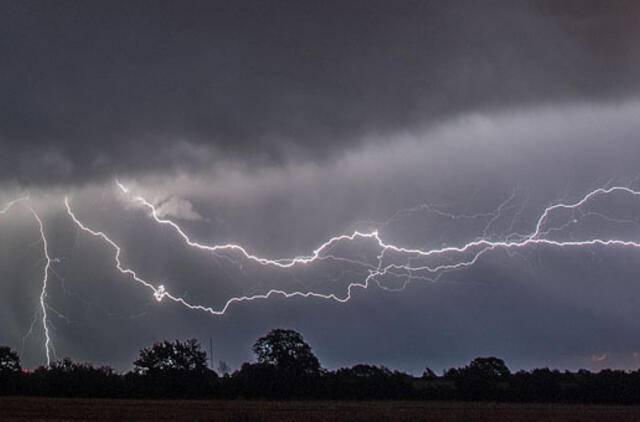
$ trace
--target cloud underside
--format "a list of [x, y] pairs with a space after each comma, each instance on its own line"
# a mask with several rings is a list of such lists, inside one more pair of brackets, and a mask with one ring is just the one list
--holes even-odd
[[330, 160], [371, 139], [386, 143], [399, 131], [415, 131], [465, 113], [579, 102], [607, 102], [632, 99], [638, 94], [638, 3], [625, 1], [597, 2], [495, 2], [485, 5], [465, 1], [452, 7], [448, 2], [366, 2], [334, 3], [298, 2], [273, 5], [252, 2], [216, 3], [137, 1], [114, 9], [108, 2], [87, 4], [35, 2], [5, 4], [0, 23], [3, 30], [0, 54], [5, 58], [0, 83], [0, 148], [0, 179], [25, 184], [76, 184], [120, 174], [135, 174], [164, 170], [193, 171], [228, 159], [259, 165], [279, 165]]

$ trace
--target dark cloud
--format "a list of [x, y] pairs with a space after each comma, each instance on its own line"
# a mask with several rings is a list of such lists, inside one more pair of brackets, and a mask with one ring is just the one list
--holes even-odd
[[630, 1], [509, 2], [361, 2], [144, 2], [8, 2], [3, 3], [0, 15], [0, 91], [0, 145], [2, 149], [0, 177], [21, 182], [76, 183], [106, 175], [173, 168], [191, 169], [209, 165], [216, 160], [233, 159], [245, 162], [280, 164], [295, 159], [320, 160], [362, 141], [363, 135], [411, 129], [464, 111], [515, 106], [540, 102], [625, 99], [638, 93], [638, 4]]
[[[74, 209], [85, 223], [112, 236], [123, 247], [122, 261], [150, 281], [196, 303], [220, 308], [230, 296], [262, 293], [272, 287], [346, 294], [346, 283], [366, 278], [366, 268], [325, 262], [290, 271], [266, 270], [235, 255], [219, 256], [190, 250], [167, 226], [160, 226], [113, 188], [113, 175], [158, 205], [162, 214], [178, 221], [193, 238], [205, 243], [236, 243], [261, 256], [276, 258], [307, 254], [332, 235], [376, 227], [386, 241], [409, 247], [456, 246], [485, 235], [496, 239], [510, 232], [530, 233], [539, 213], [554, 200], [574, 200], [595, 187], [614, 183], [638, 185], [640, 91], [639, 5], [632, 1], [549, 1], [526, 1], [166, 2], [162, 1], [92, 2], [4, 1], [0, 11], [0, 206], [30, 190], [32, 198], [0, 216], [0, 341], [19, 349], [28, 367], [43, 362], [42, 328], [38, 314], [42, 274], [42, 247], [28, 205], [40, 212], [55, 261], [47, 295], [52, 336], [59, 355], [128, 368], [138, 349], [162, 338], [214, 337], [214, 356], [235, 366], [250, 358], [250, 343], [273, 326], [301, 329], [327, 367], [369, 361], [420, 373], [425, 364], [440, 370], [483, 354], [501, 355], [515, 368], [535, 366], [576, 367], [594, 365], [594, 357], [606, 356], [600, 365], [632, 367], [640, 349], [636, 250], [595, 248], [564, 250], [540, 247], [509, 254], [496, 249], [467, 271], [447, 274], [437, 284], [417, 281], [398, 294], [375, 288], [357, 292], [349, 305], [319, 300], [280, 299], [236, 305], [225, 315], [217, 318], [154, 299], [152, 293], [116, 271], [111, 247], [76, 228], [63, 210], [63, 195], [70, 195]], [[638, 239], [638, 202], [615, 196], [588, 206], [584, 224], [557, 236], [607, 235]], [[483, 220], [453, 221], [418, 206], [426, 203], [446, 212], [466, 214], [491, 212], [513, 192], [515, 204], [487, 229]], [[332, 252], [361, 259], [374, 252], [356, 241]], [[400, 282], [392, 277], [382, 281], [391, 287]]]
[[[437, 284], [416, 280], [403, 292], [387, 292], [375, 287], [357, 292], [348, 304], [312, 299], [272, 300], [235, 305], [221, 318], [190, 310], [169, 302], [157, 303], [150, 292], [116, 270], [110, 245], [76, 229], [62, 209], [62, 192], [49, 188], [34, 192], [30, 205], [41, 212], [56, 263], [48, 292], [53, 339], [59, 354], [128, 369], [138, 349], [162, 338], [215, 338], [215, 356], [234, 367], [251, 358], [250, 343], [273, 326], [293, 327], [303, 332], [327, 367], [369, 361], [419, 373], [427, 364], [436, 369], [463, 364], [477, 355], [502, 355], [513, 368], [537, 366], [594, 367], [591, 356], [618, 356], [620, 361], [605, 361], [602, 366], [634, 367], [640, 343], [633, 334], [639, 327], [637, 250], [618, 248], [530, 248], [511, 255], [501, 251], [489, 254], [469, 270], [445, 275]], [[427, 210], [397, 212], [424, 203], [448, 212], [470, 214], [491, 212], [515, 190], [515, 207], [487, 230], [487, 236], [498, 239], [507, 232], [529, 233], [542, 209], [558, 199], [573, 201], [592, 188], [610, 183], [638, 185], [638, 102], [613, 106], [579, 106], [471, 115], [418, 135], [395, 136], [389, 143], [373, 142], [323, 165], [305, 163], [250, 171], [244, 167], [216, 169], [204, 174], [156, 175], [122, 181], [136, 193], [141, 192], [177, 220], [193, 238], [204, 243], [238, 243], [260, 256], [276, 258], [307, 254], [332, 235], [377, 227], [385, 240], [403, 246], [428, 248], [462, 244], [483, 235], [486, 219], [463, 221], [444, 218]], [[79, 218], [93, 228], [103, 230], [123, 247], [122, 262], [146, 279], [196, 303], [219, 308], [232, 296], [262, 293], [271, 288], [346, 293], [346, 284], [366, 278], [366, 268], [330, 263], [280, 272], [255, 266], [237, 254], [218, 256], [189, 249], [171, 229], [155, 224], [144, 210], [121, 198], [111, 181], [81, 189], [65, 189]], [[35, 319], [42, 278], [42, 252], [31, 215], [24, 206], [0, 217], [0, 286], [4, 292], [0, 300], [0, 341], [20, 349], [27, 366], [43, 363], [41, 319]], [[640, 235], [638, 199], [612, 195], [581, 210], [611, 216], [611, 222], [588, 216], [579, 227], [558, 237], [610, 236], [634, 240]], [[361, 241], [331, 251], [337, 255], [361, 260], [370, 252]], [[398, 286], [402, 279], [383, 279], [389, 287]], [[33, 335], [22, 341], [33, 320]]]

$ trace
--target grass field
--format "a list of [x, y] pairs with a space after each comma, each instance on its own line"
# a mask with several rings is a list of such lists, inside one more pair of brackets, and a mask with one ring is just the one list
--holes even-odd
[[235, 421], [302, 421], [306, 422], [323, 421], [443, 421], [540, 421], [561, 422], [594, 421], [623, 422], [640, 420], [640, 406], [602, 406], [521, 404], [419, 402], [334, 402], [298, 401], [277, 402], [263, 401], [186, 401], [126, 400], [22, 398], [0, 398], [0, 421], [46, 421], [89, 420], [112, 421], [138, 420], [142, 421], [171, 420], [202, 421], [206, 420]]

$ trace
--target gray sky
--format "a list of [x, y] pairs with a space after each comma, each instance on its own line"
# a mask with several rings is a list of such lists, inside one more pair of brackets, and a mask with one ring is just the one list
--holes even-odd
[[[335, 234], [377, 230], [386, 243], [423, 250], [462, 245], [478, 239], [503, 240], [511, 233], [531, 233], [544, 208], [559, 201], [575, 201], [596, 187], [619, 185], [640, 188], [637, 158], [640, 153], [639, 8], [635, 1], [341, 2], [0, 2], [0, 206], [28, 191], [31, 197], [0, 216], [0, 341], [17, 349], [28, 367], [45, 362], [39, 300], [44, 253], [29, 205], [41, 215], [53, 262], [46, 298], [51, 337], [57, 355], [129, 369], [139, 348], [164, 338], [214, 338], [214, 358], [235, 367], [251, 357], [250, 344], [271, 327], [300, 329], [327, 368], [367, 362], [419, 373], [426, 365], [438, 370], [489, 354], [505, 358], [511, 367], [637, 367], [640, 358], [637, 249], [620, 247], [561, 248], [542, 246], [489, 252], [468, 269], [442, 274], [435, 283], [416, 278], [400, 292], [407, 275], [381, 276], [376, 286], [354, 290], [350, 302], [282, 297], [232, 305], [224, 316], [214, 316], [163, 300], [114, 268], [114, 251], [103, 241], [77, 229], [65, 211], [63, 200], [68, 195], [78, 218], [94, 229], [104, 231], [122, 247], [122, 263], [148, 281], [194, 303], [221, 308], [230, 297], [258, 294], [274, 289], [346, 295], [348, 284], [366, 279], [368, 267], [343, 261], [374, 262], [379, 251], [367, 239], [341, 243], [329, 252], [339, 258], [286, 269], [261, 266], [234, 252], [213, 254], [189, 248], [171, 227], [156, 224], [131, 196], [141, 194], [196, 241], [209, 244], [235, 243], [268, 260], [309, 254]], [[597, 238], [635, 240], [640, 233], [640, 198], [615, 193], [586, 204], [577, 214], [555, 213], [547, 224], [563, 228], [548, 235], [561, 241]], [[117, 176], [133, 193], [125, 196], [115, 184]]]

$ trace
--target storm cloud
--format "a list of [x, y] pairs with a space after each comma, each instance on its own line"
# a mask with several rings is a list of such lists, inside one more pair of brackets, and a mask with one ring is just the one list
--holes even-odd
[[0, 178], [25, 183], [79, 183], [108, 176], [170, 170], [195, 171], [225, 160], [272, 165], [329, 159], [375, 135], [381, 142], [398, 130], [414, 130], [448, 117], [475, 110], [508, 109], [515, 106], [586, 101], [615, 101], [632, 98], [638, 93], [638, 5], [631, 1], [499, 2], [377, 2], [192, 2], [134, 1], [116, 5], [111, 2], [8, 2], [3, 3], [1, 12], [0, 143], [3, 151]]
[[[400, 293], [373, 287], [357, 290], [349, 304], [314, 299], [273, 299], [234, 305], [220, 318], [167, 302], [158, 303], [151, 292], [115, 270], [113, 247], [77, 228], [64, 210], [65, 196], [82, 222], [109, 235], [121, 246], [123, 263], [148, 280], [196, 303], [220, 308], [230, 297], [262, 293], [272, 288], [346, 294], [348, 284], [363, 280], [368, 269], [327, 262], [287, 271], [263, 268], [235, 253], [211, 254], [189, 248], [172, 229], [153, 223], [146, 210], [116, 187], [116, 179], [157, 206], [159, 216], [176, 220], [195, 241], [211, 244], [236, 243], [269, 260], [309, 254], [333, 235], [376, 229], [385, 241], [413, 248], [456, 246], [483, 237], [496, 240], [514, 233], [530, 233], [544, 208], [559, 201], [574, 201], [594, 188], [619, 184], [637, 188], [640, 183], [639, 8], [637, 1], [566, 1], [163, 2], [6, 1], [0, 9], [0, 206], [28, 192], [31, 199], [0, 216], [0, 341], [18, 349], [28, 367], [43, 363], [42, 327], [38, 315], [44, 256], [29, 205], [42, 216], [54, 264], [46, 299], [55, 354], [128, 369], [138, 349], [163, 338], [215, 338], [214, 358], [236, 367], [250, 358], [250, 343], [270, 328], [281, 326], [300, 329], [328, 368], [364, 361], [418, 373], [427, 365], [439, 370], [481, 355], [501, 355], [514, 369], [536, 366], [576, 367], [636, 367], [640, 355], [637, 250], [618, 248], [495, 250], [466, 271], [448, 273], [434, 281], [414, 280]], [[605, 236], [634, 240], [640, 235], [640, 203], [622, 194], [586, 205], [578, 225], [557, 234], [566, 238]], [[373, 250], [367, 242], [351, 242], [331, 251], [344, 257], [366, 259]], [[454, 218], [450, 215], [490, 215], [506, 203], [500, 218]], [[395, 288], [401, 279], [381, 278], [383, 287]]]

